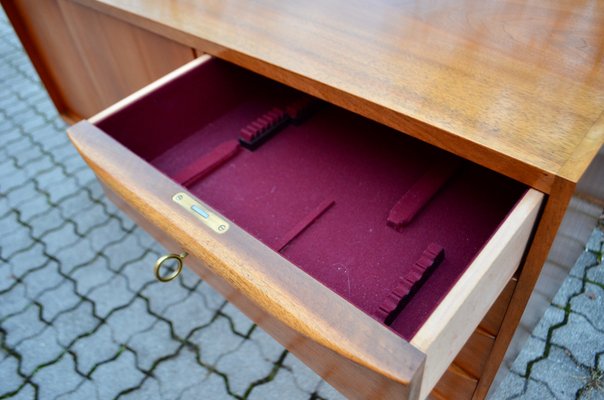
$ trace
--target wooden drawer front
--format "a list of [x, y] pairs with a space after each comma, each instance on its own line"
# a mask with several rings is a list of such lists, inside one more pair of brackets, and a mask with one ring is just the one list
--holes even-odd
[[[355, 398], [387, 397], [426, 398], [504, 288], [520, 261], [543, 196], [534, 190], [519, 191], [518, 185], [468, 164], [451, 183], [438, 181], [444, 170], [428, 166], [428, 173], [413, 173], [420, 183], [408, 186], [408, 191], [428, 185], [438, 182], [441, 188], [431, 192], [426, 208], [412, 225], [390, 227], [385, 220], [360, 242], [354, 227], [346, 224], [346, 202], [351, 197], [355, 224], [363, 226], [374, 207], [392, 187], [386, 185], [371, 198], [341, 196], [352, 186], [341, 185], [337, 179], [349, 168], [361, 168], [347, 179], [359, 180], [358, 193], [367, 193], [366, 185], [380, 185], [389, 180], [381, 171], [392, 162], [404, 162], [392, 150], [413, 148], [430, 155], [439, 152], [326, 104], [308, 120], [273, 138], [256, 153], [246, 151], [231, 165], [233, 139], [223, 143], [215, 138], [217, 128], [232, 132], [233, 120], [249, 118], [254, 108], [266, 109], [266, 95], [289, 99], [295, 92], [204, 56], [156, 82], [69, 131], [73, 143], [104, 183], [147, 228], [165, 235], [166, 241], [189, 253], [196, 272], [211, 279], [222, 293], [345, 395]], [[442, 228], [459, 219], [452, 228], [467, 223], [481, 224], [495, 214], [459, 215], [446, 211], [468, 206], [459, 202], [471, 191], [465, 179], [477, 179], [484, 174], [494, 179], [489, 189], [467, 199], [484, 211], [501, 207], [479, 199], [492, 194], [497, 181], [517, 197], [488, 233], [462, 270], [455, 262], [456, 254], [472, 254], [448, 245], [446, 255], [435, 255], [435, 267], [425, 266], [436, 245], [403, 252], [385, 243], [403, 243], [418, 226], [443, 235], [444, 240], [476, 241], [474, 230], [452, 231]], [[361, 270], [371, 278], [353, 276], [345, 264], [333, 264], [323, 275], [308, 262], [320, 262], [344, 250], [358, 253], [358, 248], [381, 257], [409, 257], [409, 252], [419, 252], [416, 264], [430, 272], [420, 275], [391, 310], [391, 296], [374, 312], [366, 306], [382, 299], [376, 292], [357, 291], [377, 279], [379, 262]], [[317, 182], [292, 177], [295, 191], [287, 192], [284, 219], [290, 219], [296, 232], [271, 237], [285, 222], [268, 218], [281, 210], [263, 198], [290, 183], [288, 176], [306, 172], [286, 167], [310, 159], [326, 166], [316, 171]], [[208, 169], [208, 160], [227, 163], [217, 169], [214, 164], [201, 184], [191, 183], [189, 163]], [[224, 222], [222, 232], [201, 222], [209, 215]], [[393, 206], [388, 218], [409, 205], [404, 196]], [[218, 146], [200, 156], [190, 155], [208, 143]], [[202, 142], [182, 130], [198, 129], [202, 123]], [[331, 188], [336, 204], [322, 193], [313, 186]], [[439, 209], [439, 196], [459, 196]], [[359, 126], [372, 131], [374, 136], [355, 136]], [[315, 242], [327, 230], [338, 234], [320, 243]], [[261, 122], [281, 114], [272, 111], [254, 122], [254, 126]], [[323, 146], [334, 149], [333, 158], [322, 158]], [[202, 213], [181, 204], [181, 198], [188, 198]], [[266, 149], [286, 149], [288, 156], [266, 153]], [[436, 215], [442, 230], [424, 223]], [[258, 198], [242, 195], [262, 187]], [[247, 215], [249, 203], [255, 204], [258, 214]], [[203, 90], [195, 86], [200, 79], [210, 85]], [[308, 210], [292, 218], [301, 203]], [[345, 134], [334, 145], [334, 141], [343, 125]], [[289, 249], [294, 238], [294, 249], [280, 256], [281, 249]], [[296, 253], [297, 246], [307, 243], [311, 246]], [[380, 177], [376, 180], [362, 180], [368, 174]], [[323, 182], [321, 173], [334, 174]], [[200, 199], [209, 197], [216, 208]], [[178, 105], [181, 89], [187, 93]], [[397, 274], [385, 279], [397, 283]], [[359, 154], [359, 142], [367, 144]], [[459, 275], [444, 278], [455, 270]]]
[[471, 399], [477, 386], [478, 380], [457, 367], [453, 364], [446, 371], [430, 395], [430, 398], [436, 400], [448, 400], [453, 399], [458, 400], [467, 399]]

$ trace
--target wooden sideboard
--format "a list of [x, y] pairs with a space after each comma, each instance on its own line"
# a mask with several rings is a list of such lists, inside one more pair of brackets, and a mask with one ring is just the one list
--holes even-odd
[[[263, 0], [256, 2], [239, 1], [85, 0], [2, 0], [3, 6], [59, 111], [69, 123], [89, 118], [160, 77], [203, 54], [209, 54], [363, 116], [511, 178], [547, 195], [522, 264], [434, 389], [433, 398], [482, 398], [486, 395], [524, 310], [576, 186], [604, 142], [604, 3], [569, 1], [556, 2], [476, 1], [401, 2], [331, 1], [309, 4]], [[137, 211], [125, 202], [122, 206], [136, 217]], [[246, 310], [254, 316], [253, 307]]]

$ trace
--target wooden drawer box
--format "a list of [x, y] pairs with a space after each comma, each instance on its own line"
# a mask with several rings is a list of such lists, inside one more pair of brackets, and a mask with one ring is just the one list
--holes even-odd
[[[201, 57], [68, 131], [71, 139], [116, 202], [174, 252], [188, 252], [188, 264], [257, 323], [349, 398], [426, 398], [513, 275], [526, 247], [543, 195], [506, 178], [331, 105], [317, 103], [294, 90], [218, 60]], [[252, 142], [277, 125], [281, 130], [252, 150], [239, 144], [238, 138]]]

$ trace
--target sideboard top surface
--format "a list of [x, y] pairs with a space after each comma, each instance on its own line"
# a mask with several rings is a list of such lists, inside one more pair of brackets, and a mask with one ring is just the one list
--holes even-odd
[[77, 0], [82, 3], [210, 53], [354, 111], [505, 174], [546, 192], [550, 191], [556, 176], [573, 184], [578, 180], [604, 141], [604, 2], [599, 0], [522, 0], [458, 0], [416, 1], [332, 0], [309, 2], [272, 0], [171, 0]]

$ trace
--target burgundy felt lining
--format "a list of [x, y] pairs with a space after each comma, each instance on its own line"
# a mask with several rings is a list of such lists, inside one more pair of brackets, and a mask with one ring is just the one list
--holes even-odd
[[[399, 277], [406, 275], [430, 243], [440, 243], [447, 255], [415, 293], [405, 299], [405, 306], [391, 323], [391, 328], [406, 339], [410, 339], [451, 288], [525, 191], [525, 187], [490, 171], [462, 161], [459, 169], [400, 233], [387, 225], [388, 213], [437, 160], [451, 155], [336, 107], [327, 104], [300, 125], [289, 125], [253, 152], [243, 149], [227, 162], [190, 186], [191, 192], [268, 246], [288, 242], [281, 255], [371, 316], [397, 284]], [[170, 177], [177, 180], [179, 172], [200, 160], [225, 141], [237, 139], [242, 128], [273, 107], [283, 107], [299, 96], [297, 92], [215, 59], [102, 121], [100, 127]], [[291, 232], [326, 199], [332, 199], [336, 203], [290, 240]]]
[[405, 299], [411, 294], [412, 290], [418, 288], [422, 280], [426, 278], [430, 269], [441, 263], [444, 260], [445, 254], [443, 247], [432, 242], [424, 251], [421, 256], [407, 273], [399, 278], [398, 283], [382, 302], [377, 309], [374, 314], [377, 319], [388, 324], [396, 317], [397, 313], [401, 309]]
[[174, 175], [174, 179], [181, 183], [183, 186], [187, 187], [204, 177], [225, 163], [232, 158], [238, 153], [240, 148], [238, 140], [228, 140], [215, 148], [209, 153], [200, 158], [194, 162], [186, 166]]
[[276, 243], [271, 246], [274, 250], [280, 252], [293, 240], [314, 222], [325, 212], [335, 204], [334, 200], [330, 198], [323, 201], [306, 215], [286, 233], [282, 237], [278, 239]]
[[433, 161], [433, 163], [410, 188], [393, 207], [390, 212], [387, 219], [389, 225], [398, 230], [411, 223], [415, 217], [443, 187], [455, 174], [458, 170], [461, 164], [460, 159], [449, 157], [444, 157]]

